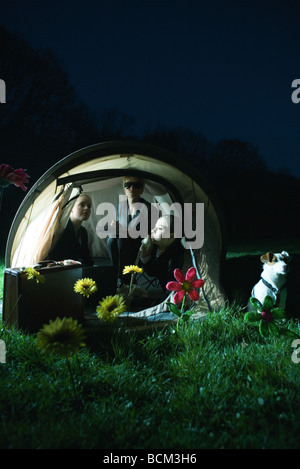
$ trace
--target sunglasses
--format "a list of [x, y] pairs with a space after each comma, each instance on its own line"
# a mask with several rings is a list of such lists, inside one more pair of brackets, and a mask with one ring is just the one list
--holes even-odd
[[124, 188], [127, 189], [129, 189], [132, 185], [133, 187], [133, 188], [137, 189], [141, 189], [142, 187], [142, 183], [140, 182], [125, 182], [124, 184]]

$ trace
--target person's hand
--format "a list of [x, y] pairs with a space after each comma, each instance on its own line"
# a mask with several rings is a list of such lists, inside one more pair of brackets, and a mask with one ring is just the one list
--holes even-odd
[[147, 237], [142, 240], [141, 246], [140, 251], [141, 249], [141, 255], [144, 257], [149, 256], [152, 250], [153, 244], [153, 243], [151, 238], [149, 234]]

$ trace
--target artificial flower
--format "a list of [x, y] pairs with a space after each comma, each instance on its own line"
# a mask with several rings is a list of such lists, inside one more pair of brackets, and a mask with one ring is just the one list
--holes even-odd
[[62, 356], [68, 357], [73, 353], [77, 352], [79, 348], [85, 346], [84, 339], [85, 341], [85, 334], [81, 324], [78, 324], [78, 321], [70, 317], [58, 318], [54, 321], [50, 320], [49, 324], [44, 325], [41, 330], [37, 334], [37, 340], [36, 344], [42, 353], [53, 353]]
[[5, 164], [1, 164], [0, 167], [0, 186], [4, 187], [10, 185], [8, 184], [13, 184], [18, 187], [19, 187], [26, 192], [27, 188], [25, 184], [29, 182], [28, 180], [30, 176], [25, 172], [26, 170], [19, 168], [21, 169], [14, 169], [9, 165]]
[[185, 276], [183, 271], [178, 268], [174, 270], [174, 276], [177, 282], [174, 281], [168, 282], [166, 286], [167, 290], [176, 292], [174, 296], [174, 303], [180, 303], [187, 294], [191, 300], [195, 301], [199, 301], [199, 294], [196, 289], [200, 288], [205, 284], [204, 280], [200, 279], [195, 279], [196, 275], [196, 270], [194, 267], [190, 267], [187, 272]]
[[31, 267], [29, 267], [25, 269], [25, 274], [26, 272], [27, 278], [28, 280], [35, 279], [37, 283], [44, 283], [45, 281], [45, 277], [33, 268]]
[[129, 266], [125, 266], [123, 270], [123, 275], [130, 273], [143, 273], [143, 269], [135, 265], [131, 265]]
[[107, 321], [112, 322], [121, 314], [127, 309], [124, 297], [119, 295], [115, 295], [113, 296], [108, 296], [102, 299], [102, 300], [99, 304], [96, 309], [98, 318]]
[[270, 296], [266, 296], [262, 304], [259, 300], [254, 297], [250, 297], [250, 301], [255, 310], [253, 311], [247, 312], [244, 316], [245, 321], [258, 324], [260, 334], [264, 337], [272, 334], [275, 335], [296, 335], [291, 331], [284, 328], [280, 328], [276, 322], [277, 321], [285, 318], [285, 313], [283, 309], [275, 306], [275, 302]]
[[85, 278], [77, 280], [74, 286], [74, 292], [79, 293], [88, 298], [91, 294], [95, 293], [98, 289], [96, 283], [93, 279], [87, 278]]
[[129, 273], [131, 273], [131, 277], [128, 294], [128, 297], [130, 297], [132, 293], [134, 280], [136, 273], [143, 273], [143, 269], [139, 267], [136, 265], [128, 265], [130, 266], [125, 266], [123, 270], [123, 275], [125, 275]]

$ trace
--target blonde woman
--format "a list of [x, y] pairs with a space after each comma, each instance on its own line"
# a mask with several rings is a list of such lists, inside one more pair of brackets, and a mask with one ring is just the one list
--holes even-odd
[[151, 276], [158, 278], [161, 288], [166, 292], [166, 285], [168, 281], [172, 281], [174, 277], [173, 273], [175, 268], [182, 268], [184, 257], [184, 248], [181, 243], [181, 238], [175, 236], [175, 229], [176, 225], [174, 215], [165, 215], [158, 219], [154, 228], [151, 232], [151, 235], [143, 243], [140, 250], [140, 258], [143, 269]]
[[56, 243], [50, 251], [48, 256], [50, 260], [61, 261], [59, 260], [70, 259], [81, 261], [83, 265], [91, 265], [93, 264], [88, 247], [88, 237], [87, 230], [82, 225], [83, 221], [86, 221], [90, 217], [92, 204], [91, 199], [87, 194], [80, 194], [77, 199], [71, 212], [69, 220], [65, 229]]

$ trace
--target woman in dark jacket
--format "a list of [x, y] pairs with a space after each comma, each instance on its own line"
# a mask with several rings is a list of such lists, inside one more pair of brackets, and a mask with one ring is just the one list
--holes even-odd
[[166, 292], [166, 284], [174, 279], [173, 273], [175, 268], [182, 268], [184, 257], [184, 248], [181, 243], [181, 237], [175, 237], [174, 228], [174, 219], [173, 215], [167, 215], [158, 219], [154, 229], [151, 232], [151, 236], [142, 245], [140, 252], [140, 258], [142, 266], [145, 272], [151, 276], [158, 278], [161, 288]]
[[79, 261], [86, 265], [92, 265], [93, 263], [89, 252], [88, 243], [88, 237], [87, 230], [82, 226], [82, 222], [88, 220], [91, 212], [91, 200], [89, 196], [85, 194], [81, 194], [77, 199], [72, 210], [69, 220], [65, 229], [51, 250], [48, 256], [50, 260], [60, 261], [66, 259], [71, 259]]

